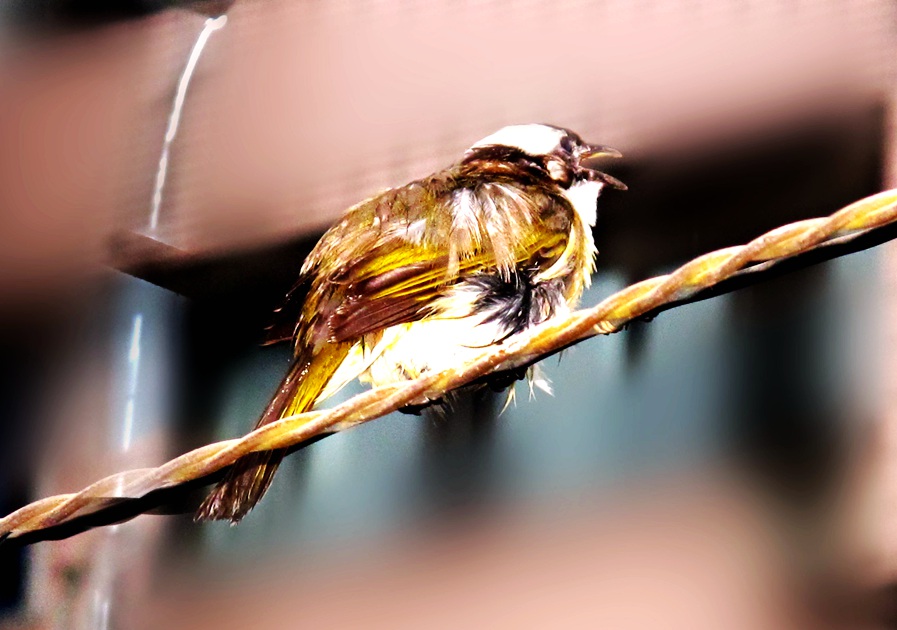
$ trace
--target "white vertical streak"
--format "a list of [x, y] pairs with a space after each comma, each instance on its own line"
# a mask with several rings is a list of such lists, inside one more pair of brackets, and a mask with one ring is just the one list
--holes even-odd
[[134, 420], [135, 402], [139, 368], [140, 352], [143, 318], [142, 314], [137, 314], [134, 318], [130, 343], [129, 356], [129, 388], [124, 417], [124, 424], [122, 436], [122, 450], [127, 451], [130, 447]]
[[194, 72], [201, 54], [211, 35], [225, 26], [227, 19], [225, 15], [207, 19], [194, 45], [180, 78], [169, 118], [153, 189], [149, 227], [151, 232], [157, 231], [163, 196], [164, 187], [167, 177], [170, 149], [177, 134], [184, 102], [189, 84]]

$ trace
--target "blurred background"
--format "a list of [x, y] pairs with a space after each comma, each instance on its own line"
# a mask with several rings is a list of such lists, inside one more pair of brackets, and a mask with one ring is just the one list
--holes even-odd
[[[74, 491], [117, 470], [153, 465], [210, 441], [238, 436], [250, 429], [288, 365], [289, 347], [259, 348], [263, 329], [316, 239], [346, 207], [386, 187], [403, 184], [454, 162], [467, 146], [505, 124], [548, 121], [619, 149], [627, 156], [608, 169], [629, 185], [628, 193], [609, 191], [599, 202], [597, 274], [584, 304], [713, 249], [742, 243], [779, 224], [824, 214], [896, 183], [897, 4], [890, 0], [453, 0], [239, 0], [231, 2], [7, 0], [0, 12], [0, 511], [3, 515], [43, 495]], [[498, 398], [471, 396], [445, 417], [396, 414], [314, 444], [290, 456], [263, 502], [239, 527], [191, 522], [203, 487], [167, 496], [156, 514], [59, 540], [0, 545], [0, 628], [488, 627], [725, 628], [897, 628], [897, 289], [897, 249], [887, 244], [721, 297], [682, 307], [612, 336], [589, 340], [544, 363], [556, 393], [519, 401], [501, 415]], [[226, 13], [205, 35], [173, 141], [162, 151], [179, 80], [207, 20]]]

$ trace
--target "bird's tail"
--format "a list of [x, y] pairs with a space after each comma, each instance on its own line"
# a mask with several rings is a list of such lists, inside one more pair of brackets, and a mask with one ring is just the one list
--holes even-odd
[[[287, 448], [253, 453], [239, 459], [203, 502], [195, 516], [195, 520], [229, 520], [236, 523], [248, 514], [266, 492], [281, 461], [286, 454]], [[318, 353], [298, 352], [292, 363], [290, 369], [278, 388], [276, 393], [257, 422], [255, 428], [311, 409], [348, 353], [350, 343], [326, 344]]]

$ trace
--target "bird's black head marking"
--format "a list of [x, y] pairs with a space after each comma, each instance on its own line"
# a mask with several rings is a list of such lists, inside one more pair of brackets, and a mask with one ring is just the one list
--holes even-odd
[[487, 156], [494, 159], [495, 149], [504, 149], [523, 156], [542, 170], [556, 183], [565, 188], [578, 181], [599, 181], [617, 188], [626, 189], [625, 185], [608, 175], [588, 166], [585, 162], [602, 157], [620, 157], [620, 152], [605, 146], [587, 143], [576, 133], [568, 129], [546, 124], [526, 124], [505, 127], [474, 144], [468, 151], [464, 161], [482, 159]]

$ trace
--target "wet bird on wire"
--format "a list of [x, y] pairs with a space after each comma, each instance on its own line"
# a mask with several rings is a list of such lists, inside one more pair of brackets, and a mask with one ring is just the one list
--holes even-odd
[[[460, 366], [483, 351], [553, 317], [568, 313], [577, 303], [595, 268], [596, 251], [592, 235], [598, 197], [604, 186], [626, 189], [620, 181], [588, 165], [591, 159], [621, 155], [608, 147], [586, 143], [574, 132], [547, 124], [508, 125], [470, 147], [458, 163], [424, 178], [384, 192], [355, 205], [321, 238], [303, 265], [298, 280], [280, 311], [299, 314], [287, 326], [272, 329], [272, 340], [293, 339], [294, 353], [290, 368], [256, 427], [307, 411], [356, 378], [376, 386], [415, 378], [424, 373]], [[237, 461], [200, 507], [196, 519], [240, 521], [265, 494], [286, 450], [253, 453]], [[424, 406], [434, 402], [423, 398], [414, 404]], [[505, 376], [499, 387], [511, 385]]]

